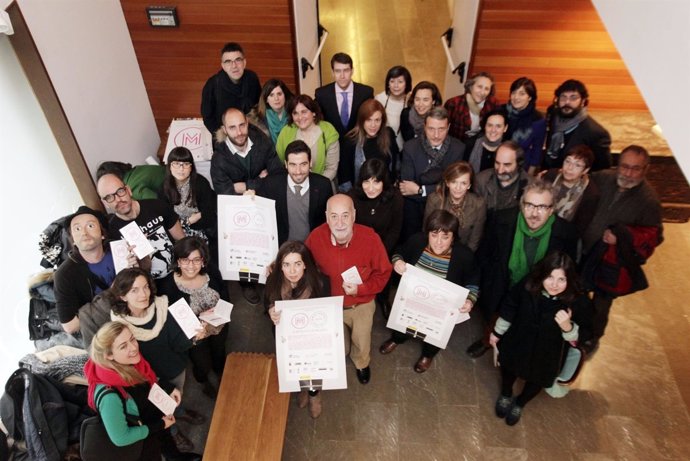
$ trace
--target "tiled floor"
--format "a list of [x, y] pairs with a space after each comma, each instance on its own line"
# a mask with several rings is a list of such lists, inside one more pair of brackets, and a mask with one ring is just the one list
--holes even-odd
[[[382, 318], [377, 312], [373, 331], [372, 380], [366, 387], [357, 382], [352, 365], [348, 363], [348, 390], [323, 392], [324, 409], [321, 418], [312, 421], [306, 410], [298, 409], [294, 395], [290, 407], [283, 454], [285, 460], [518, 460], [568, 460], [577, 461], [632, 460], [684, 460], [690, 452], [690, 348], [690, 308], [684, 300], [690, 297], [686, 268], [690, 245], [690, 224], [666, 225], [666, 240], [645, 268], [652, 288], [615, 302], [611, 324], [599, 350], [587, 363], [569, 396], [556, 400], [542, 393], [526, 407], [522, 420], [512, 428], [492, 414], [500, 378], [489, 354], [474, 361], [463, 352], [480, 328], [474, 319], [456, 327], [447, 350], [441, 351], [429, 372], [419, 375], [412, 370], [421, 346], [414, 342], [404, 344], [387, 357], [377, 353], [377, 346], [389, 336]], [[229, 350], [268, 352], [274, 351], [270, 322], [261, 309], [246, 304], [238, 287], [232, 283], [232, 300], [236, 303], [229, 338]], [[199, 393], [198, 385], [189, 379], [185, 399], [192, 406], [211, 415], [212, 401]], [[201, 449], [205, 440], [207, 425], [192, 427], [181, 425]]]

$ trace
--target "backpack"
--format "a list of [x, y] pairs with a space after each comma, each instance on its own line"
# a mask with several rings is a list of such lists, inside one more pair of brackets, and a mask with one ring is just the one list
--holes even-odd
[[8, 437], [15, 440], [12, 448], [13, 460], [61, 461], [67, 449], [68, 445], [78, 439], [79, 424], [87, 416], [82, 413], [82, 398], [85, 405], [86, 390], [80, 391], [40, 375], [35, 374], [27, 369], [20, 368], [11, 375], [6, 384], [4, 394], [0, 399], [0, 417], [8, 432]]

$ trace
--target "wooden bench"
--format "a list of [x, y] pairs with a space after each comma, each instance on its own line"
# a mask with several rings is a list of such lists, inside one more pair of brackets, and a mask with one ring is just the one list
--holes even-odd
[[281, 460], [282, 451], [290, 397], [290, 393], [279, 393], [277, 370], [274, 355], [251, 353], [233, 353], [228, 355], [214, 410], [204, 453], [204, 459], [216, 461], [227, 460]]

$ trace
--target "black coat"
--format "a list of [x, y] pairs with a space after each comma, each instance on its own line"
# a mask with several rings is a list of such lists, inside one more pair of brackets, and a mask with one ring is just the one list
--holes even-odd
[[214, 149], [214, 154], [211, 161], [211, 177], [216, 194], [235, 195], [234, 182], [245, 182], [247, 189], [256, 190], [263, 179], [259, 177], [262, 170], [267, 170], [269, 175], [278, 174], [285, 171], [284, 167], [277, 154], [271, 139], [258, 128], [250, 124], [248, 134], [253, 144], [249, 153], [250, 165], [249, 172], [237, 157], [232, 154], [224, 141], [216, 143]]
[[[564, 135], [564, 143], [558, 154], [557, 158], [551, 159], [548, 155], [544, 155], [543, 160], [543, 169], [560, 168], [568, 151], [575, 146], [582, 144], [587, 145], [594, 152], [594, 160], [591, 170], [592, 172], [609, 168], [611, 167], [611, 155], [610, 151], [611, 139], [609, 132], [601, 125], [589, 116], [572, 131]], [[553, 107], [549, 109], [547, 130], [545, 147], [547, 151], [551, 141], [551, 137], [553, 130], [554, 121]]]
[[352, 101], [349, 101], [351, 105], [351, 111], [347, 126], [344, 127], [341, 120], [336, 97], [335, 82], [334, 82], [316, 89], [315, 94], [315, 100], [319, 105], [323, 114], [323, 118], [334, 126], [341, 138], [348, 132], [355, 127], [357, 119], [357, 112], [360, 106], [365, 100], [374, 98], [373, 88], [369, 86], [354, 82]]
[[[497, 310], [510, 287], [510, 273], [508, 265], [517, 226], [517, 219], [519, 212], [519, 208], [515, 207], [507, 209], [494, 211], [485, 226], [484, 237], [477, 252], [477, 259], [480, 265], [482, 274], [481, 285], [481, 296], [479, 304], [487, 322]], [[573, 225], [556, 216], [551, 232], [547, 253], [557, 250], [564, 251], [575, 261], [577, 236]]]
[[[278, 231], [279, 245], [285, 242], [289, 235], [289, 211], [287, 207], [287, 174], [277, 175], [267, 177], [261, 184], [257, 192], [258, 195], [275, 201], [277, 227]], [[314, 173], [309, 173], [309, 228], [312, 230], [325, 222], [326, 203], [332, 195], [332, 189], [331, 182], [324, 176]]]
[[[203, 231], [211, 241], [217, 234], [217, 196], [215, 192], [211, 187], [207, 179], [198, 173], [194, 185], [196, 205], [202, 216], [200, 220], [189, 226], [193, 229]], [[175, 204], [172, 204], [168, 197], [165, 195], [163, 190], [158, 191], [158, 198], [164, 201], [174, 208]]]
[[560, 371], [569, 345], [562, 337], [562, 331], [554, 319], [558, 310], [571, 308], [572, 320], [580, 328], [578, 342], [586, 340], [590, 335], [593, 312], [591, 302], [585, 294], [578, 297], [571, 303], [537, 294], [533, 294], [526, 290], [524, 283], [519, 283], [506, 298], [499, 311], [500, 317], [512, 323], [498, 343], [500, 365], [524, 380], [550, 388]]
[[[601, 195], [598, 185], [590, 179], [588, 186], [583, 192], [582, 198], [573, 217], [572, 222], [576, 229], [579, 239], [583, 236], [593, 218], [597, 208]], [[550, 169], [544, 176], [544, 180], [553, 183], [559, 173], [559, 169]]]
[[[369, 138], [365, 141], [363, 149], [365, 158], [365, 161], [373, 158], [377, 158], [385, 162], [388, 167], [391, 180], [395, 182], [396, 174], [400, 160], [400, 153], [397, 144], [395, 135], [393, 131], [390, 127], [383, 127], [384, 135], [389, 137], [389, 143], [390, 155], [380, 151], [377, 142], [376, 138]], [[355, 172], [356, 140], [346, 136], [340, 139], [340, 157], [338, 167], [338, 184], [344, 184], [349, 182], [354, 186], [358, 178], [355, 177]]]

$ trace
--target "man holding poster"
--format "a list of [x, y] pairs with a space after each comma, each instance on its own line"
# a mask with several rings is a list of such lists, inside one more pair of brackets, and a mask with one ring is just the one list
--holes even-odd
[[369, 383], [370, 377], [370, 359], [371, 335], [375, 305], [375, 297], [385, 286], [390, 276], [392, 268], [387, 256], [386, 250], [377, 234], [371, 228], [355, 223], [355, 211], [352, 199], [345, 194], [336, 194], [327, 201], [326, 222], [312, 231], [305, 243], [312, 253], [320, 270], [329, 277], [331, 286], [331, 296], [344, 296], [343, 321], [345, 327], [345, 347], [357, 370], [357, 377], [361, 384]]
[[[394, 270], [401, 275], [406, 272], [407, 263], [427, 273], [464, 287], [469, 291], [464, 302], [460, 305], [449, 307], [459, 309], [460, 315], [469, 313], [478, 297], [479, 273], [472, 251], [457, 239], [459, 223], [456, 217], [448, 211], [440, 209], [432, 212], [424, 222], [424, 232], [412, 236], [393, 256]], [[448, 301], [430, 299], [438, 308], [434, 315], [414, 315], [415, 307], [425, 308], [427, 314], [431, 314], [428, 304], [410, 299], [405, 299], [409, 312], [402, 315], [415, 324], [415, 328], [407, 328], [405, 333], [392, 329], [392, 337], [379, 348], [381, 354], [389, 354], [400, 344], [406, 341], [410, 336], [424, 338], [421, 356], [414, 366], [414, 370], [419, 374], [428, 370], [441, 347], [428, 343], [430, 338], [424, 337], [432, 330], [440, 331], [446, 328], [453, 328], [441, 324], [453, 320], [449, 314], [446, 318], [438, 317], [449, 312], [443, 310]], [[389, 329], [394, 322], [399, 324], [400, 311], [398, 299], [403, 294], [399, 292], [405, 288], [402, 282], [388, 322]], [[419, 320], [425, 316], [425, 333], [419, 334]], [[440, 322], [436, 325], [431, 325], [430, 319], [434, 317]], [[441, 290], [427, 290], [433, 291], [438, 295]], [[451, 332], [447, 332], [448, 338]]]

